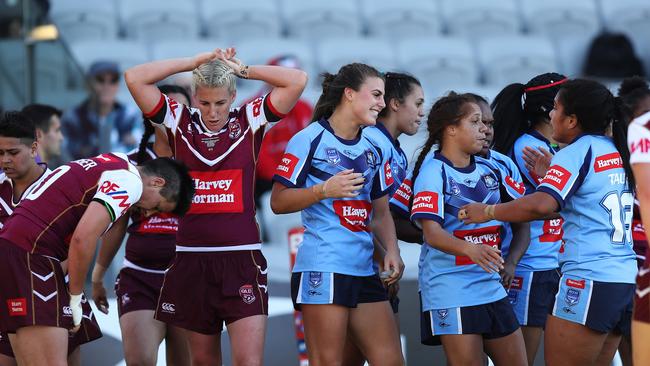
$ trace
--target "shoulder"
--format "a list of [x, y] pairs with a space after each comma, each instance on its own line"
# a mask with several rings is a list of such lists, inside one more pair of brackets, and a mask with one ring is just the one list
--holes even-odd
[[646, 112], [646, 113], [634, 119], [630, 124], [630, 128], [642, 129], [646, 130], [650, 130], [650, 112]]

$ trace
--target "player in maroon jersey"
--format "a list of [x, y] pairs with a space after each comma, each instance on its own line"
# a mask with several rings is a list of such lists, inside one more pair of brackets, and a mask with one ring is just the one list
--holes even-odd
[[[126, 71], [125, 78], [130, 91], [141, 110], [155, 123], [165, 129], [175, 158], [187, 164], [194, 181], [196, 194], [188, 214], [180, 220], [177, 238], [177, 255], [166, 275], [156, 311], [156, 319], [187, 329], [193, 364], [221, 364], [220, 340], [223, 323], [227, 324], [234, 364], [259, 365], [262, 360], [268, 298], [266, 282], [266, 263], [261, 251], [261, 240], [255, 216], [254, 191], [255, 165], [266, 123], [279, 121], [293, 106], [301, 95], [307, 81], [307, 75], [300, 70], [275, 66], [247, 66], [236, 58], [234, 48], [218, 49], [188, 58], [159, 61], [137, 66]], [[197, 103], [197, 109], [181, 105], [158, 90], [154, 84], [171, 75], [187, 71], [193, 71], [193, 93]], [[230, 109], [236, 95], [236, 77], [260, 80], [274, 86], [271, 92], [239, 108]]]
[[[178, 226], [178, 216], [168, 213], [160, 213], [148, 216], [138, 210], [132, 209], [115, 223], [114, 227], [104, 237], [92, 272], [93, 298], [99, 310], [108, 314], [108, 304], [104, 282], [105, 271], [109, 267], [127, 232], [129, 236], [127, 241], [123, 266], [115, 282], [115, 291], [117, 296], [119, 320], [126, 363], [130, 365], [156, 365], [158, 352], [161, 341], [165, 338], [167, 365], [189, 365], [190, 359], [188, 346], [183, 330], [155, 319], [154, 312], [162, 285], [165, 271], [175, 256], [175, 243]], [[148, 142], [154, 134], [154, 128], [148, 120], [144, 120], [144, 131], [139, 148], [129, 153], [128, 157], [132, 163], [139, 165], [157, 157], [154, 145]], [[189, 97], [183, 102], [188, 103]]]
[[[171, 211], [182, 214], [188, 209], [193, 192], [189, 175], [183, 165], [170, 159], [155, 159], [139, 167], [132, 166], [124, 154], [104, 154], [93, 158], [77, 160], [57, 168], [27, 194], [5, 223], [0, 235], [0, 302], [0, 331], [8, 333], [18, 362], [31, 365], [65, 365], [68, 341], [68, 328], [78, 332], [82, 317], [82, 291], [85, 278], [94, 253], [97, 240], [132, 204], [150, 213]], [[69, 287], [65, 285], [63, 272], [60, 263], [68, 259]]]

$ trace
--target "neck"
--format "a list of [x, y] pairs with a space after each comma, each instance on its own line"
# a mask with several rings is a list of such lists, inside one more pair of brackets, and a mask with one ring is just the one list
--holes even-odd
[[443, 146], [440, 153], [452, 163], [454, 167], [459, 168], [463, 168], [467, 167], [470, 163], [471, 159], [471, 155], [463, 151], [459, 147], [446, 143], [448, 144], [443, 144]]
[[38, 155], [40, 158], [42, 162], [48, 162], [50, 157], [46, 150], [39, 144], [38, 150]]
[[540, 122], [536, 124], [535, 123], [534, 130], [536, 131], [546, 138], [548, 140], [554, 143], [555, 143], [552, 138], [552, 128], [551, 124], [545, 121], [544, 122]]
[[352, 140], [357, 137], [359, 130], [361, 124], [353, 122], [353, 118], [343, 111], [342, 112], [340, 108], [335, 110], [328, 120], [329, 120], [330, 125], [336, 136], [346, 140]]
[[389, 116], [381, 120], [382, 123], [391, 136], [395, 140], [401, 135], [401, 131], [398, 129], [397, 124], [398, 126], [396, 119], [391, 116]]
[[13, 184], [13, 197], [20, 197], [27, 188], [29, 186], [39, 178], [44, 171], [44, 167], [38, 164], [34, 164], [24, 176], [18, 179], [12, 180]]

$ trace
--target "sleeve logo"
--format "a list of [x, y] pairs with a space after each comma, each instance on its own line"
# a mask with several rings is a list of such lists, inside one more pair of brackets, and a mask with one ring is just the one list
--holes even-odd
[[275, 173], [279, 176], [284, 178], [290, 180], [299, 161], [299, 158], [294, 155], [290, 153], [285, 153], [276, 169]]
[[[496, 249], [499, 249], [501, 245], [501, 237], [502, 225], [497, 225], [495, 226], [491, 226], [469, 230], [457, 230], [452, 233], [455, 237], [476, 245], [489, 245]], [[463, 256], [456, 256], [455, 263], [457, 265], [466, 265], [475, 264], [469, 257]]]
[[261, 114], [261, 110], [263, 99], [262, 97], [259, 97], [252, 102], [252, 109], [253, 117], [257, 117]]
[[636, 153], [647, 154], [650, 150], [650, 139], [648, 138], [641, 138], [641, 139], [634, 141], [633, 140], [630, 144], [630, 153], [632, 154]]
[[563, 219], [560, 218], [556, 219], [544, 220], [543, 225], [543, 234], [539, 237], [539, 241], [545, 243], [554, 243], [562, 240], [563, 234], [563, 229], [562, 227], [563, 223]]
[[394, 199], [406, 207], [410, 206], [409, 205], [410, 199], [412, 194], [411, 181], [407, 179], [405, 179], [400, 186], [393, 196]]
[[175, 118], [176, 120], [176, 111], [178, 107], [178, 102], [177, 102], [173, 99], [169, 97], [168, 98], [169, 111], [174, 120]]
[[525, 192], [525, 188], [522, 182], [518, 182], [514, 180], [511, 176], [507, 176], [506, 179], [506, 184], [517, 192], [518, 194], [523, 195]]
[[12, 316], [26, 316], [27, 314], [27, 309], [26, 298], [16, 298], [12, 299], [7, 299], [7, 306], [9, 311], [9, 315]]
[[391, 186], [394, 182], [393, 174], [392, 171], [390, 163], [390, 161], [387, 161], [384, 166], [384, 172], [386, 184], [387, 186]]
[[122, 212], [130, 207], [130, 204], [128, 203], [129, 197], [127, 190], [120, 190], [121, 188], [119, 185], [110, 181], [104, 181], [99, 189], [100, 192], [105, 194], [110, 197], [114, 200], [119, 201], [118, 205], [122, 210]]
[[429, 191], [424, 191], [417, 193], [413, 201], [413, 205], [411, 208], [411, 215], [414, 215], [418, 213], [439, 214], [438, 199], [438, 193]]
[[623, 166], [622, 158], [618, 152], [615, 152], [597, 157], [594, 162], [594, 171], [597, 173], [609, 170], [611, 169], [622, 168]]
[[542, 184], [548, 184], [562, 191], [568, 182], [572, 175], [569, 171], [558, 165], [554, 165], [550, 167], [542, 181]]
[[369, 232], [370, 230], [369, 225], [372, 206], [370, 202], [362, 200], [335, 200], [333, 203], [333, 208], [339, 219], [342, 226], [353, 232]]

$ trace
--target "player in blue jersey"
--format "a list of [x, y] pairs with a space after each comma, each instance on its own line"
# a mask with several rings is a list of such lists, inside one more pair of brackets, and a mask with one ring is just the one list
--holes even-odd
[[[429, 136], [414, 166], [412, 174], [412, 195], [394, 196], [390, 204], [410, 213], [411, 219], [422, 228], [424, 235], [419, 267], [419, 285], [424, 316], [422, 323], [422, 341], [425, 345], [442, 343], [449, 364], [481, 365], [484, 350], [497, 365], [526, 365], [526, 359], [523, 338], [498, 273], [504, 265], [498, 248], [504, 239], [505, 229], [502, 223], [494, 220], [484, 224], [466, 226], [456, 218], [459, 208], [469, 202], [500, 202], [508, 196], [521, 197], [521, 186], [510, 177], [503, 174], [493, 162], [475, 155], [482, 150], [487, 129], [481, 118], [481, 112], [473, 97], [453, 93], [436, 101], [429, 114], [427, 121]], [[438, 144], [440, 150], [430, 153], [434, 144]]]
[[[494, 150], [510, 156], [523, 177], [527, 194], [534, 193], [544, 174], [537, 174], [534, 169], [528, 169], [524, 157], [524, 149], [531, 148], [540, 154], [555, 154], [555, 145], [551, 137], [552, 130], [549, 113], [553, 108], [553, 101], [561, 85], [568, 80], [565, 76], [555, 73], [544, 73], [533, 78], [525, 84], [515, 83], [506, 86], [496, 97], [492, 105], [495, 119], [495, 133]], [[504, 253], [506, 260], [506, 268], [516, 264], [514, 282], [509, 291], [510, 299], [522, 329], [527, 352], [529, 366], [533, 365], [542, 336], [547, 315], [552, 309], [559, 282], [559, 261], [558, 257], [562, 240], [562, 219], [558, 216], [544, 220], [538, 220], [530, 222], [530, 241], [524, 253]]]
[[[400, 146], [399, 136], [403, 134], [411, 136], [417, 132], [424, 114], [424, 94], [420, 82], [414, 77], [408, 74], [393, 72], [384, 73], [385, 85], [384, 100], [386, 107], [380, 112], [376, 126], [368, 126], [363, 129], [363, 134], [374, 140], [378, 144], [390, 155], [393, 183], [389, 189], [389, 196], [392, 197], [407, 174], [408, 163], [406, 155]], [[346, 345], [343, 364], [348, 366], [365, 364], [365, 357], [349, 337]], [[390, 303], [394, 313], [396, 322], [399, 330], [398, 308], [399, 302], [397, 295], [399, 289], [399, 283], [396, 283], [387, 288]], [[375, 240], [375, 263], [382, 263], [385, 249]], [[407, 220], [408, 227], [412, 226]]]
[[[636, 261], [631, 242], [631, 221], [633, 200], [634, 180], [629, 164], [629, 153], [626, 147], [626, 121], [619, 104], [605, 86], [594, 81], [572, 80], [563, 83], [555, 99], [551, 120], [554, 140], [568, 145], [553, 157], [552, 164], [535, 193], [505, 204], [473, 204], [463, 207], [459, 214], [467, 224], [495, 220], [514, 222], [538, 220], [559, 211], [565, 221], [564, 228], [565, 249], [560, 258], [562, 274], [552, 313], [547, 319], [545, 337], [545, 358], [547, 365], [568, 365], [605, 364], [611, 362], [625, 327], [629, 326], [629, 322], [636, 270]], [[603, 135], [610, 125], [613, 133], [613, 140]]]
[[303, 241], [298, 251], [292, 277], [292, 297], [296, 308], [302, 310], [306, 341], [310, 363], [318, 365], [341, 364], [346, 337], [352, 337], [371, 365], [400, 365], [404, 363], [400, 350], [399, 335], [383, 285], [373, 269], [373, 233], [387, 249], [382, 268], [392, 271], [385, 283], [389, 285], [399, 280], [403, 269], [392, 220], [388, 207], [388, 191], [393, 181], [389, 157], [377, 144], [362, 133], [361, 127], [374, 125], [380, 112], [384, 107], [384, 81], [377, 70], [367, 65], [354, 63], [342, 67], [335, 75], [325, 74], [322, 94], [314, 109], [314, 122], [291, 139], [276, 172], [270, 205], [275, 213], [301, 212], [305, 232]]

